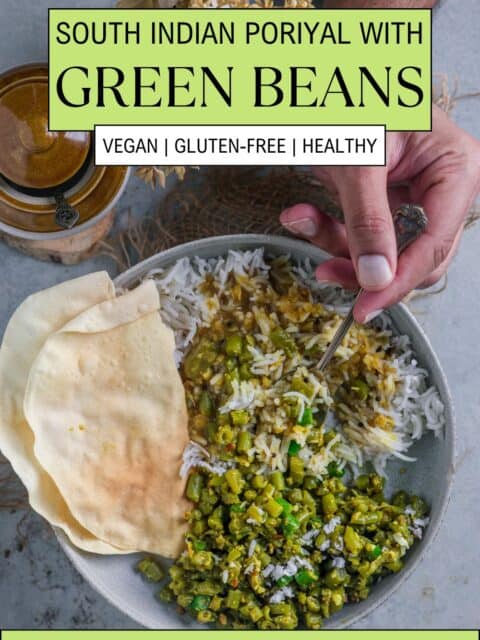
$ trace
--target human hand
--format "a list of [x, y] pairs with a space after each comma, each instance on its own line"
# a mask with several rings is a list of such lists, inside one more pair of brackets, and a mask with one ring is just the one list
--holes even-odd
[[[316, 167], [312, 171], [338, 199], [344, 212], [345, 224], [338, 222], [309, 204], [299, 204], [282, 212], [279, 220], [290, 232], [305, 238], [335, 256], [319, 266], [315, 274], [320, 281], [336, 283], [348, 289], [365, 288], [354, 309], [354, 317], [359, 322], [367, 322], [391, 305], [399, 301], [414, 288], [431, 286], [444, 274], [458, 246], [466, 217], [480, 189], [480, 143], [454, 124], [438, 107], [433, 108], [432, 133], [418, 132], [393, 132], [387, 134], [387, 167]], [[401, 254], [398, 260], [391, 211], [406, 202], [422, 205], [430, 222], [426, 232]]]

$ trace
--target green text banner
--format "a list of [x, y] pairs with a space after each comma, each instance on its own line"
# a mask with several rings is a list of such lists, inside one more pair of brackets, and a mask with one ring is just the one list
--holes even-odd
[[238, 9], [220, 10], [196, 9], [174, 10], [53, 10], [49, 11], [50, 129], [92, 130], [95, 125], [208, 125], [384, 125], [390, 130], [429, 130], [431, 126], [431, 12], [427, 10], [276, 10]]

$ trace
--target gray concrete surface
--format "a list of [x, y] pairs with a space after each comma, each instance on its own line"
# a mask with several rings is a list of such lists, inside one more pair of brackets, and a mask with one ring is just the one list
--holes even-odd
[[[458, 416], [458, 450], [457, 475], [452, 500], [445, 523], [428, 556], [413, 575], [387, 603], [355, 626], [360, 629], [385, 628], [478, 628], [480, 624], [480, 553], [477, 540], [480, 517], [478, 490], [480, 483], [480, 436], [477, 422], [480, 415], [479, 373], [480, 357], [479, 337], [480, 295], [478, 274], [480, 225], [465, 234], [460, 253], [451, 268], [447, 290], [439, 296], [417, 303], [416, 310], [441, 359], [451, 383]], [[20, 511], [0, 511], [0, 628], [138, 628], [135, 624], [100, 597], [73, 568], [60, 549], [48, 526], [35, 513]], [[434, 21], [434, 70], [458, 77], [461, 93], [480, 90], [480, 2], [476, 0], [446, 0]], [[46, 11], [48, 6], [110, 6], [110, 2], [98, 2], [31, 0], [0, 0], [0, 68], [46, 58]], [[27, 294], [71, 277], [104, 267], [113, 270], [113, 265], [100, 257], [73, 268], [39, 263], [0, 244], [0, 336], [11, 313]], [[161, 196], [133, 178], [120, 204], [121, 210], [131, 209], [139, 214], [151, 210]], [[467, 99], [459, 102], [454, 117], [464, 127], [480, 138], [479, 100]]]

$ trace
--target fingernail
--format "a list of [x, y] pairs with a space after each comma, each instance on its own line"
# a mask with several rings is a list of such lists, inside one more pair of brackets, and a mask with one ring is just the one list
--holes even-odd
[[302, 218], [295, 220], [284, 221], [281, 216], [280, 220], [283, 226], [293, 233], [293, 234], [308, 237], [313, 237], [317, 235], [318, 230], [317, 225], [313, 219], [309, 218]]
[[393, 274], [388, 261], [385, 256], [377, 254], [361, 255], [358, 260], [358, 277], [360, 285], [367, 290], [380, 289], [388, 285], [393, 280]]
[[376, 310], [366, 315], [364, 322], [365, 324], [370, 322], [380, 315], [384, 310], [382, 309], [378, 309], [380, 310]]

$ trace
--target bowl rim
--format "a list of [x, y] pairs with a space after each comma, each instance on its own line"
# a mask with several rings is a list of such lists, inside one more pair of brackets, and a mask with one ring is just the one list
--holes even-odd
[[[455, 469], [456, 441], [456, 423], [453, 401], [447, 378], [436, 353], [424, 331], [410, 310], [401, 302], [394, 307], [404, 318], [427, 348], [430, 361], [429, 370], [435, 369], [438, 377], [437, 386], [445, 404], [446, 430], [450, 432], [451, 445], [447, 459], [448, 467], [445, 472], [447, 476], [446, 488], [437, 509], [436, 521], [429, 525], [421, 542], [422, 546], [418, 553], [400, 573], [396, 574], [390, 585], [360, 612], [356, 611], [337, 622], [332, 618], [330, 623], [326, 622], [324, 630], [344, 629], [362, 620], [385, 602], [412, 574], [422, 561], [430, 549], [440, 530], [451, 498]], [[275, 245], [286, 252], [303, 252], [307, 244], [310, 253], [316, 253], [320, 262], [330, 256], [322, 250], [301, 240], [277, 235], [257, 234], [233, 234], [229, 235], [209, 237], [180, 244], [160, 252], [140, 262], [121, 273], [113, 280], [117, 289], [135, 284], [153, 268], [159, 260], [164, 263], [172, 262], [181, 258], [192, 249], [212, 248], [212, 255], [220, 255], [231, 249], [225, 248], [225, 244], [238, 244], [240, 250], [259, 248], [264, 245]], [[77, 569], [88, 582], [116, 608], [136, 622], [150, 629], [162, 629], [151, 624], [147, 617], [142, 618], [137, 609], [126, 604], [117, 605], [115, 593], [107, 585], [96, 582], [83, 565], [83, 558], [62, 532], [57, 530], [56, 534], [62, 548]], [[215, 254], [214, 250], [217, 246], [222, 248]], [[179, 627], [168, 626], [164, 629]]]

